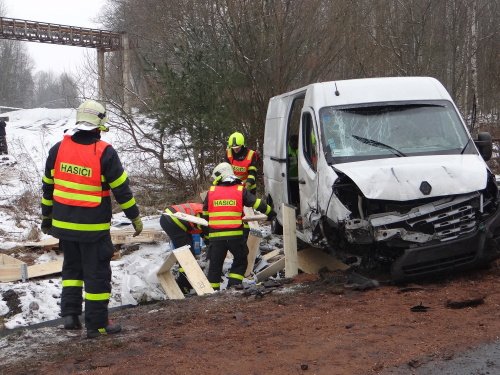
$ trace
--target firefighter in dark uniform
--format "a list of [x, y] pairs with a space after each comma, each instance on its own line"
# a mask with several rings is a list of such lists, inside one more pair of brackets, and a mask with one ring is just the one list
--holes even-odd
[[246, 188], [250, 193], [256, 194], [256, 184], [257, 166], [258, 156], [256, 151], [250, 149], [245, 146], [245, 140], [243, 134], [236, 131], [235, 133], [231, 134], [228, 140], [228, 146], [226, 152], [226, 161], [233, 166], [234, 174]]
[[112, 211], [110, 193], [111, 189], [118, 204], [131, 221], [137, 236], [142, 230], [143, 226], [133, 194], [129, 187], [129, 179], [114, 148], [109, 144], [100, 140], [100, 132], [109, 130], [105, 125], [107, 119], [105, 109], [100, 103], [88, 99], [77, 109], [75, 130], [67, 131], [62, 140], [51, 148], [47, 159], [43, 178], [42, 221], [41, 229], [43, 233], [48, 233], [60, 240], [59, 245], [64, 254], [62, 277], [61, 313], [65, 329], [81, 329], [79, 316], [82, 312], [82, 290], [85, 286], [85, 323], [88, 338], [121, 332], [121, 326], [108, 321], [108, 305], [111, 292], [111, 272], [110, 261], [114, 252], [110, 234]]
[[[198, 225], [178, 218], [171, 215], [177, 212], [180, 212], [195, 216], [201, 217], [203, 209], [203, 205], [200, 203], [183, 203], [185, 204], [173, 205], [165, 209], [164, 213], [160, 218], [160, 225], [173, 243], [174, 248], [179, 248], [186, 245], [191, 245], [191, 252], [195, 255], [193, 247], [193, 234], [202, 234], [202, 231]], [[192, 287], [187, 278], [182, 267], [180, 267], [177, 282], [184, 294], [188, 294]]]
[[214, 184], [209, 190], [203, 206], [203, 215], [208, 221], [209, 254], [210, 260], [208, 274], [208, 279], [211, 285], [215, 290], [219, 290], [223, 268], [223, 264], [228, 250], [232, 253], [234, 259], [228, 275], [228, 287], [241, 284], [247, 267], [248, 248], [246, 246], [243, 231], [243, 207], [246, 206], [268, 215], [268, 220], [272, 220], [276, 215], [270, 206], [244, 188], [240, 180], [236, 177], [230, 164], [222, 163], [215, 167], [213, 172]]

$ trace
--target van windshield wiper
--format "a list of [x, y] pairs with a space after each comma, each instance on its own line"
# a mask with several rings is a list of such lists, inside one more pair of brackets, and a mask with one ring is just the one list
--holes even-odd
[[391, 151], [396, 155], [399, 157], [403, 156], [404, 157], [408, 156], [407, 155], [393, 147], [377, 141], [375, 140], [369, 139], [355, 135], [351, 135], [352, 137], [361, 142], [372, 146], [386, 149]]
[[467, 148], [470, 142], [471, 138], [469, 137], [466, 144], [465, 145], [462, 149], [460, 153], [462, 155], [463, 155]]

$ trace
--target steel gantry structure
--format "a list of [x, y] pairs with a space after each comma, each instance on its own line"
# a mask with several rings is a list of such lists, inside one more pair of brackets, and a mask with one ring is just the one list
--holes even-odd
[[128, 113], [129, 105], [129, 101], [131, 89], [130, 84], [130, 74], [129, 49], [137, 46], [137, 40], [131, 41], [126, 33], [64, 25], [19, 19], [5, 18], [0, 16], [0, 39], [6, 39], [54, 44], [59, 45], [73, 46], [96, 49], [97, 53], [99, 99], [103, 99], [104, 95], [104, 85], [105, 75], [104, 52], [122, 51], [122, 65], [124, 89], [124, 107]]

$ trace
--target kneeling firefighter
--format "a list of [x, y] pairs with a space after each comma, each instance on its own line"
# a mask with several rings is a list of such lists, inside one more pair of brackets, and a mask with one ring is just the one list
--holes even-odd
[[[178, 212], [200, 217], [203, 210], [203, 205], [200, 203], [182, 203], [184, 204], [173, 205], [166, 208], [164, 213], [160, 219], [160, 224], [162, 228], [166, 233], [172, 242], [174, 248], [179, 248], [186, 245], [190, 245], [193, 255], [199, 255], [199, 240], [202, 233], [201, 227], [195, 224], [178, 218], [171, 215]], [[176, 281], [184, 294], [188, 294], [192, 287], [188, 280], [182, 267], [179, 267], [179, 274]]]
[[247, 266], [248, 249], [245, 242], [242, 219], [244, 215], [243, 210], [244, 206], [252, 208], [268, 216], [268, 220], [272, 220], [276, 215], [272, 208], [259, 198], [257, 198], [245, 188], [234, 174], [232, 166], [225, 162], [216, 166], [212, 174], [213, 184], [209, 190], [203, 206], [203, 217], [208, 220], [208, 228], [204, 227], [204, 231], [208, 231], [210, 260], [208, 274], [208, 279], [211, 285], [215, 290], [219, 290], [221, 281], [224, 260], [229, 250], [234, 258], [228, 276], [228, 288], [242, 283]]

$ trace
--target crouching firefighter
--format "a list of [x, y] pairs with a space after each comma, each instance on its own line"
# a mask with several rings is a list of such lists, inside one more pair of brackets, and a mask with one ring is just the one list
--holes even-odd
[[[174, 248], [179, 248], [188, 244], [191, 248], [191, 252], [196, 255], [193, 235], [202, 234], [201, 227], [195, 224], [178, 218], [171, 215], [177, 212], [185, 213], [194, 216], [202, 217], [203, 205], [200, 203], [183, 203], [185, 204], [173, 205], [166, 208], [164, 213], [160, 218], [160, 224], [162, 228], [166, 233], [172, 242]], [[184, 294], [189, 294], [192, 287], [188, 280], [182, 267], [179, 267], [179, 274], [176, 280], [178, 285]]]
[[107, 131], [105, 108], [99, 103], [88, 99], [76, 111], [76, 126], [64, 135], [63, 140], [54, 145], [49, 152], [43, 177], [42, 218], [42, 233], [49, 233], [60, 240], [59, 245], [64, 254], [62, 276], [61, 315], [64, 319], [64, 329], [81, 329], [79, 316], [82, 312], [82, 291], [85, 287], [85, 323], [88, 338], [121, 332], [121, 326], [110, 322], [108, 318], [108, 305], [111, 292], [111, 271], [110, 262], [114, 252], [110, 234], [110, 228], [112, 213], [110, 190], [125, 214], [130, 219], [135, 230], [134, 237], [142, 231], [143, 226], [133, 194], [129, 186], [129, 179], [114, 148], [100, 139], [101, 131]]
[[215, 290], [219, 290], [222, 276], [224, 260], [229, 250], [234, 258], [231, 268], [228, 274], [228, 288], [242, 283], [247, 266], [248, 249], [246, 245], [243, 230], [243, 210], [244, 206], [252, 208], [268, 216], [268, 220], [272, 220], [276, 215], [272, 208], [259, 198], [257, 198], [245, 188], [234, 174], [232, 167], [229, 163], [224, 162], [216, 166], [212, 174], [214, 181], [208, 192], [203, 208], [204, 218], [208, 220], [208, 229], [202, 228], [208, 231], [210, 260], [208, 274], [208, 279], [211, 285]]

